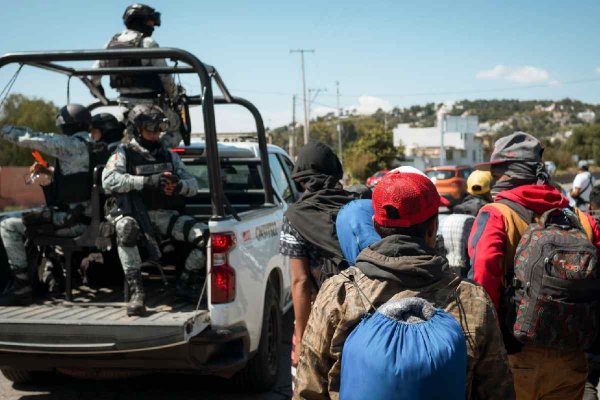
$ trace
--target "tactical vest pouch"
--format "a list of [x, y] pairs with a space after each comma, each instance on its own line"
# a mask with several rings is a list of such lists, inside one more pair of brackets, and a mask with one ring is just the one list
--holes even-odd
[[[114, 74], [110, 76], [110, 86], [118, 90], [128, 88], [148, 89], [149, 92], [154, 92], [152, 97], [155, 97], [164, 91], [162, 83], [158, 74]], [[143, 38], [143, 34], [139, 32], [132, 40], [125, 42], [119, 41], [120, 34], [115, 35], [108, 44], [107, 49], [117, 49], [138, 48], [142, 47]], [[118, 59], [114, 60], [108, 60], [108, 67], [138, 67], [143, 65], [141, 59]]]
[[552, 209], [543, 214], [539, 222], [530, 224], [522, 236], [516, 251], [511, 287], [514, 292], [512, 299], [512, 332], [515, 338], [523, 344], [567, 350], [573, 349], [584, 350], [591, 346], [597, 334], [599, 326], [598, 313], [599, 309], [598, 300], [600, 293], [600, 278], [598, 270], [596, 249], [584, 232], [582, 226], [574, 212], [569, 209]]

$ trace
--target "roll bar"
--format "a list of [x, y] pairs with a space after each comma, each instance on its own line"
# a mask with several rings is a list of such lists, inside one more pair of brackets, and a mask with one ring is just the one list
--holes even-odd
[[[190, 104], [200, 105], [202, 109], [206, 146], [206, 152], [212, 211], [211, 220], [220, 220], [225, 218], [225, 204], [220, 169], [214, 108], [214, 104], [237, 104], [249, 110], [255, 119], [265, 192], [266, 206], [274, 203], [264, 123], [258, 109], [250, 102], [242, 98], [232, 96], [215, 68], [202, 62], [190, 52], [175, 48], [133, 48], [131, 49], [112, 49], [26, 52], [10, 53], [0, 57], [0, 68], [12, 63], [22, 64], [66, 75], [78, 77], [99, 99], [102, 103], [92, 103], [89, 108], [95, 108], [101, 105], [117, 104], [99, 95], [87, 77], [91, 75], [172, 73], [181, 74], [197, 74], [200, 81], [202, 96], [190, 97]], [[171, 66], [165, 67], [143, 66], [98, 68], [77, 68], [61, 65], [56, 62], [126, 59], [157, 59], [155, 58], [168, 59], [177, 63], [182, 62], [189, 66]], [[213, 97], [212, 80], [216, 83], [223, 95], [222, 97]]]

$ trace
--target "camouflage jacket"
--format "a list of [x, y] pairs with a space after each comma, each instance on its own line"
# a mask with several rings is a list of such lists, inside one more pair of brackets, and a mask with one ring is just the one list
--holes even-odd
[[357, 258], [357, 265], [326, 281], [315, 300], [303, 339], [296, 379], [294, 399], [339, 399], [341, 355], [344, 342], [365, 313], [371, 302], [376, 307], [390, 300], [395, 300], [405, 297], [421, 297], [454, 316], [461, 326], [466, 336], [468, 356], [466, 390], [468, 399], [496, 399], [509, 400], [515, 398], [513, 382], [495, 310], [491, 301], [481, 286], [467, 281], [462, 281], [448, 270], [447, 263], [443, 257], [423, 254], [411, 256], [400, 255], [394, 240], [407, 237], [396, 235], [385, 238], [362, 251]]
[[64, 175], [69, 175], [88, 171], [89, 167], [89, 155], [86, 143], [91, 140], [89, 132], [79, 132], [69, 136], [61, 134], [34, 132], [29, 128], [4, 125], [0, 131], [0, 138], [12, 143], [20, 147], [36, 150], [60, 160], [61, 170]]
[[[142, 191], [144, 176], [140, 175], [132, 175], [127, 172], [127, 163], [124, 145], [120, 145], [114, 153], [109, 159], [102, 173], [102, 184], [104, 189], [109, 192], [116, 193], [126, 193], [132, 191]], [[173, 173], [181, 179], [182, 186], [180, 194], [186, 197], [196, 196], [198, 189], [197, 179], [187, 171], [183, 162], [177, 153], [171, 152], [172, 161], [174, 168]], [[151, 161], [155, 159], [150, 152], [138, 144], [136, 140], [132, 139], [129, 145], [136, 151], [140, 153], [147, 159]]]

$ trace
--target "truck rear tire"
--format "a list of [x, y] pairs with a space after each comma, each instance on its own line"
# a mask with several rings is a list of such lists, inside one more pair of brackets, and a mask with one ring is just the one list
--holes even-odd
[[253, 392], [260, 392], [265, 391], [273, 387], [277, 380], [279, 370], [278, 359], [280, 354], [282, 328], [281, 330], [281, 322], [282, 318], [277, 295], [273, 287], [269, 283], [266, 292], [261, 334], [258, 350], [254, 356], [241, 371], [236, 374], [234, 378], [240, 389]]
[[33, 382], [34, 378], [32, 371], [19, 369], [9, 368], [2, 368], [1, 371], [5, 378], [10, 381], [16, 384], [20, 384], [29, 383]]

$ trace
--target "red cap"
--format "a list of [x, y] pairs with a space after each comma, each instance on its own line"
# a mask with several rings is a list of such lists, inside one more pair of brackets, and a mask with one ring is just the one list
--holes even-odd
[[422, 223], [438, 213], [440, 198], [435, 186], [427, 176], [420, 174], [408, 172], [392, 171], [384, 176], [374, 190], [372, 197], [372, 204], [374, 211], [374, 221], [384, 227], [408, 227]]

